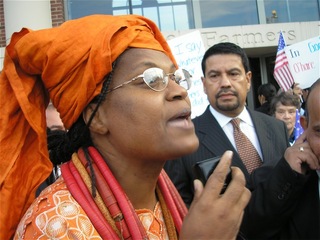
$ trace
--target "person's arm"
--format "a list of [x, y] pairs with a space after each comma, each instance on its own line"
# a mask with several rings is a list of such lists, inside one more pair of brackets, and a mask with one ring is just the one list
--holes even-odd
[[[241, 230], [247, 237], [256, 239], [263, 238], [267, 239], [279, 237], [282, 231], [288, 223], [292, 215], [295, 211], [301, 195], [308, 179], [308, 175], [305, 166], [311, 169], [315, 169], [320, 165], [316, 157], [311, 150], [307, 142], [305, 142], [305, 132], [295, 143], [294, 145], [286, 150], [284, 156], [275, 167], [269, 166], [263, 166], [259, 168], [252, 173], [249, 185], [252, 192], [252, 196], [246, 209], [241, 228]], [[300, 150], [303, 146], [303, 151]]]
[[250, 181], [250, 189], [252, 189], [252, 196], [246, 209], [241, 227], [241, 231], [250, 239], [272, 239], [276, 238], [287, 223], [290, 217], [294, 212], [298, 200], [297, 196], [301, 193], [307, 180], [306, 176], [299, 174], [292, 170], [284, 158], [282, 158], [275, 167], [263, 166], [253, 172]]
[[245, 186], [245, 179], [241, 169], [234, 167], [232, 169], [232, 180], [229, 185], [224, 194], [220, 196], [220, 192], [223, 186], [230, 167], [232, 156], [232, 151], [227, 151], [222, 157], [220, 162], [217, 167], [208, 180], [204, 188], [202, 184], [199, 180], [195, 180], [194, 184], [195, 190], [195, 194], [194, 199], [190, 207], [189, 212], [185, 218], [183, 224], [180, 234], [180, 239], [235, 239], [239, 230], [245, 208], [250, 198], [250, 191]]

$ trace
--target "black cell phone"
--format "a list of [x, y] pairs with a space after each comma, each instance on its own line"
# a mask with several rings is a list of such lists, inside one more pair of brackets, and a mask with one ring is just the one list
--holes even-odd
[[[209, 177], [211, 175], [218, 164], [221, 158], [221, 156], [216, 156], [218, 157], [215, 157], [200, 161], [196, 163], [193, 167], [193, 172], [195, 179], [199, 179], [203, 184], [204, 185], [206, 184], [207, 180]], [[232, 176], [231, 171], [231, 167], [227, 176], [223, 187], [221, 193], [222, 194], [224, 193], [227, 187], [231, 180]]]

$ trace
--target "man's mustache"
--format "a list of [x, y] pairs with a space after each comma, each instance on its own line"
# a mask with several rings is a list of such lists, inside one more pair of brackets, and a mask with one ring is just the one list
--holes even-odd
[[221, 90], [217, 93], [215, 97], [218, 98], [222, 95], [229, 94], [231, 94], [235, 96], [238, 96], [238, 93], [236, 91], [229, 89], [223, 89]]

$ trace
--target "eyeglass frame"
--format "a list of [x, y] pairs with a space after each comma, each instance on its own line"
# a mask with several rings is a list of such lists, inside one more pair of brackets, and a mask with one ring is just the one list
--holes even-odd
[[[111, 92], [125, 85], [129, 84], [134, 81], [135, 81], [140, 78], [142, 78], [145, 84], [152, 90], [158, 92], [163, 91], [168, 85], [169, 81], [169, 77], [170, 75], [174, 76], [176, 73], [176, 72], [180, 70], [187, 73], [190, 77], [190, 84], [188, 84], [189, 88], [187, 89], [183, 87], [184, 89], [189, 90], [191, 87], [191, 80], [192, 76], [187, 70], [183, 69], [178, 69], [173, 73], [169, 73], [165, 74], [163, 69], [155, 67], [151, 67], [143, 71], [143, 73], [135, 77], [130, 80], [126, 81], [119, 85], [107, 91], [107, 93]], [[144, 77], [144, 73], [148, 70], [153, 68], [160, 69], [162, 70], [165, 75], [164, 74], [163, 78], [168, 77], [168, 81], [166, 82], [166, 86], [162, 89], [160, 90], [152, 88], [147, 82]], [[174, 81], [180, 86], [182, 87], [180, 84], [180, 82], [186, 80], [186, 78], [183, 79], [178, 81], [177, 83], [176, 79], [171, 79]]]

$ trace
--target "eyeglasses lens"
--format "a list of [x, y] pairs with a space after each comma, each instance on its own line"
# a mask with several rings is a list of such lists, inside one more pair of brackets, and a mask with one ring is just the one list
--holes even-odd
[[169, 76], [174, 78], [175, 82], [187, 90], [190, 89], [191, 85], [191, 76], [189, 72], [183, 69], [180, 69], [176, 70], [174, 74], [165, 74], [165, 73], [162, 69], [158, 68], [150, 68], [146, 70], [145, 70], [143, 74], [143, 78], [145, 82], [149, 87], [155, 91], [160, 91], [164, 90], [167, 86], [168, 84], [168, 80]]
[[168, 81], [168, 80], [163, 70], [159, 68], [149, 68], [143, 73], [143, 77], [146, 84], [152, 89], [156, 91], [161, 91], [166, 88]]
[[175, 77], [175, 81], [181, 86], [187, 90], [189, 90], [191, 86], [191, 76], [189, 72], [184, 69], [177, 69], [174, 75]]

